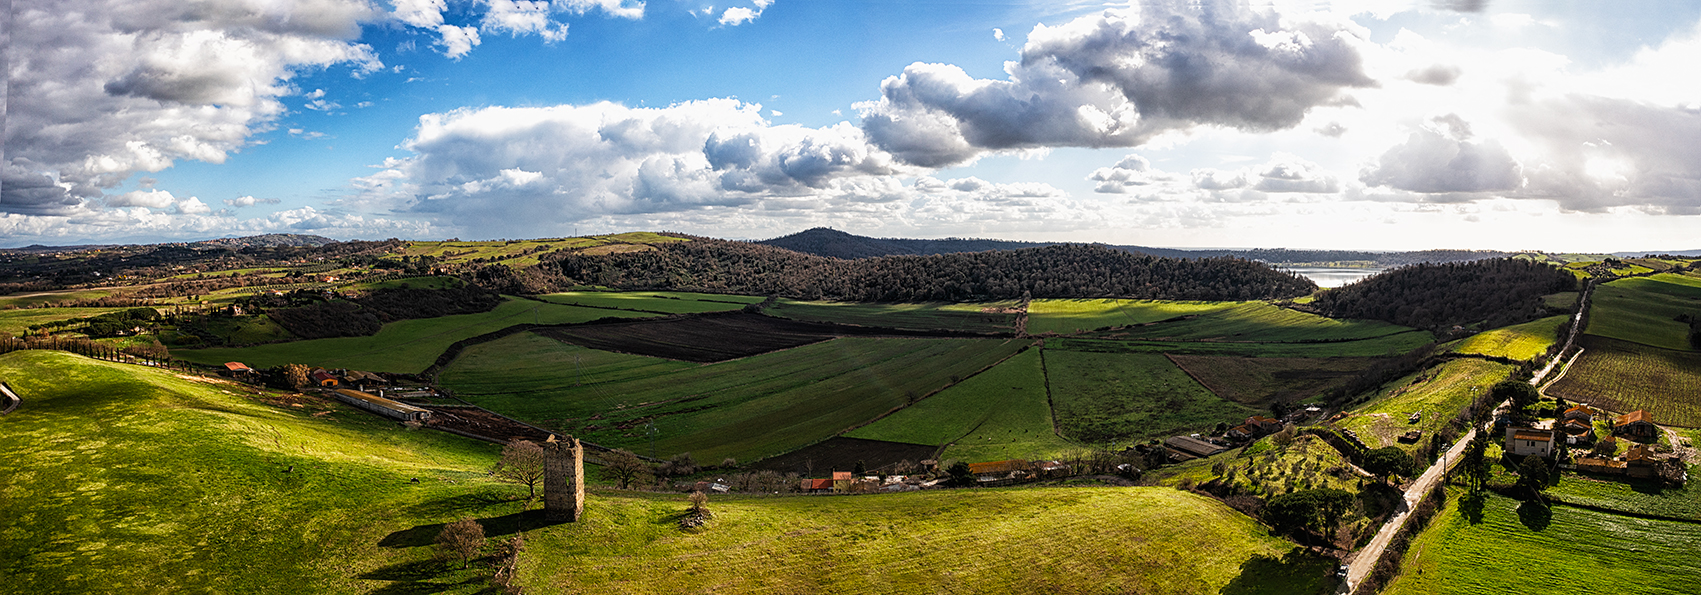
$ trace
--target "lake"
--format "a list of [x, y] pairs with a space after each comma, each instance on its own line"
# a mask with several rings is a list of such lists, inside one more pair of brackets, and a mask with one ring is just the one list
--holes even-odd
[[1335, 288], [1384, 271], [1384, 268], [1335, 268], [1313, 267], [1279, 267], [1283, 270], [1290, 271], [1301, 275], [1312, 281], [1322, 288]]

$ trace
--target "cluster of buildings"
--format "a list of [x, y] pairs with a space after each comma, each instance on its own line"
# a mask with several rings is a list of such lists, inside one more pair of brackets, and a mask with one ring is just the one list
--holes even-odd
[[[1664, 477], [1677, 477], [1685, 474], [1679, 457], [1658, 455], [1655, 446], [1661, 433], [1650, 412], [1639, 410], [1611, 418], [1611, 436], [1596, 440], [1595, 421], [1603, 413], [1585, 405], [1579, 405], [1566, 410], [1556, 418], [1530, 427], [1507, 427], [1504, 445], [1505, 452], [1518, 457], [1532, 455], [1552, 458], [1561, 440], [1569, 447], [1590, 448], [1590, 452], [1575, 457], [1574, 463], [1578, 471], [1643, 478]], [[1617, 454], [1620, 439], [1630, 442], [1630, 447], [1622, 454]]]

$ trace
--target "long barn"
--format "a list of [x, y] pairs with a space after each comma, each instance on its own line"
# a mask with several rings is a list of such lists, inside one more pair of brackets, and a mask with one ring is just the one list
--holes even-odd
[[431, 411], [415, 406], [359, 391], [347, 389], [338, 389], [333, 392], [339, 400], [362, 409], [390, 418], [406, 421], [415, 421], [422, 422], [431, 416]]

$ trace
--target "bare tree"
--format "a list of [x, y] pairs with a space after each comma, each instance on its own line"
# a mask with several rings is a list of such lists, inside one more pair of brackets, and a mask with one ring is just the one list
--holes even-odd
[[470, 518], [464, 519], [446, 524], [435, 539], [438, 558], [444, 560], [460, 559], [463, 570], [470, 561], [481, 549], [485, 541], [484, 529], [478, 522]]
[[500, 459], [490, 471], [491, 477], [504, 482], [528, 486], [528, 502], [536, 498], [536, 488], [543, 481], [546, 455], [544, 449], [536, 443], [525, 440], [513, 440], [504, 447]]
[[707, 505], [708, 497], [704, 492], [698, 491], [693, 491], [688, 497], [688, 501], [691, 505], [690, 510], [692, 514], [701, 516], [707, 514]]
[[629, 450], [616, 449], [604, 457], [605, 464], [604, 473], [611, 479], [615, 480], [621, 489], [628, 489], [635, 483], [640, 484], [647, 483], [652, 474], [651, 466]]

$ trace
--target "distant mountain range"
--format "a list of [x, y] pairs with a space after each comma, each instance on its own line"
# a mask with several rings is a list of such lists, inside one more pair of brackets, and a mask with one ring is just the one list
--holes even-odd
[[[758, 243], [821, 256], [850, 259], [897, 255], [926, 255], [1031, 248], [1063, 244], [1056, 242], [1033, 242], [987, 239], [905, 239], [864, 237], [828, 228], [815, 228]], [[1125, 245], [1104, 245], [1110, 248], [1154, 256], [1191, 259], [1230, 256], [1277, 265], [1319, 265], [1331, 263], [1352, 263], [1380, 267], [1390, 267], [1423, 262], [1434, 263], [1469, 261], [1512, 256], [1509, 252], [1472, 250], [1434, 250], [1399, 252], [1383, 252], [1340, 250], [1291, 250], [1287, 249], [1191, 250]]]

